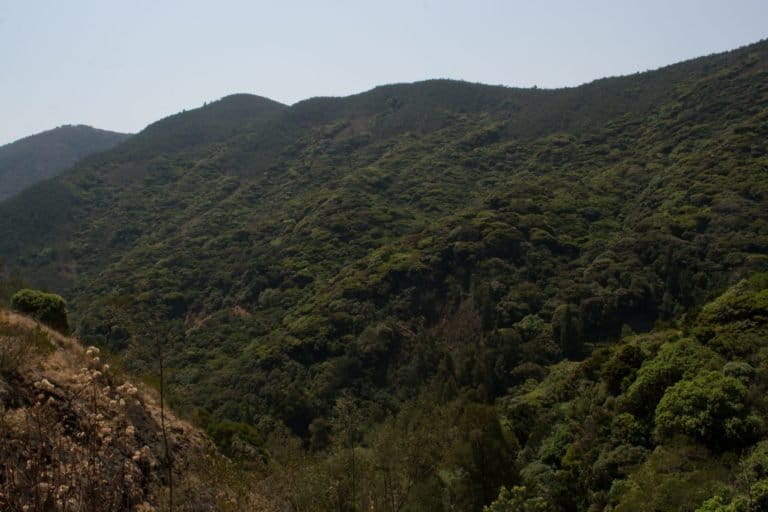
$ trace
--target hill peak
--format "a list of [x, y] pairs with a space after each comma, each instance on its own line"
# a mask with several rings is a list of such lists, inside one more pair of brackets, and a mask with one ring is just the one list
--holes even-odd
[[86, 125], [79, 124], [75, 125], [64, 125], [29, 136], [0, 147], [0, 200], [10, 197], [40, 181], [56, 176], [87, 156], [110, 148], [127, 139], [131, 135], [94, 128]]
[[186, 149], [205, 145], [223, 140], [240, 132], [255, 129], [273, 118], [288, 106], [265, 97], [244, 93], [237, 93], [223, 97], [218, 100], [206, 103], [200, 107], [180, 112], [161, 119], [149, 125], [136, 136], [125, 148], [128, 152], [138, 152], [145, 155]]

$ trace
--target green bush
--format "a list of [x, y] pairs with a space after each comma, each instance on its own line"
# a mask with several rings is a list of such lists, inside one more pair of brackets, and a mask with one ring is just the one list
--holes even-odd
[[653, 359], [645, 361], [637, 372], [636, 378], [627, 390], [624, 399], [625, 408], [639, 416], [651, 415], [668, 387], [682, 379], [696, 373], [701, 369], [709, 367], [719, 367], [717, 354], [712, 351], [689, 339], [684, 339], [677, 342], [664, 345]]
[[747, 512], [747, 507], [744, 500], [738, 499], [730, 502], [721, 496], [716, 496], [704, 502], [695, 512]]
[[724, 375], [716, 371], [703, 371], [694, 378], [683, 380], [669, 388], [659, 403], [655, 414], [656, 436], [661, 440], [668, 439], [680, 434], [704, 443], [715, 449], [741, 446], [753, 440], [759, 426], [759, 419], [750, 413], [747, 403], [747, 389], [737, 378]]
[[511, 490], [504, 486], [502, 486], [496, 499], [490, 505], [483, 508], [483, 512], [543, 512], [549, 509], [546, 503], [541, 497], [530, 497], [525, 487], [521, 486], [512, 487]]
[[634, 471], [627, 480], [625, 491], [620, 497], [619, 502], [614, 508], [614, 512], [645, 512], [694, 510], [708, 499], [720, 493], [723, 487], [722, 481], [730, 475], [730, 470], [717, 459], [710, 456], [708, 450], [700, 445], [678, 444], [674, 445], [660, 446], [653, 451], [647, 460]]
[[642, 365], [645, 356], [639, 347], [632, 345], [625, 345], [614, 354], [606, 363], [603, 367], [602, 374], [603, 378], [606, 382], [611, 393], [615, 395], [620, 393], [623, 387], [627, 385], [635, 375], [638, 368]]
[[26, 314], [55, 329], [65, 333], [69, 332], [69, 324], [65, 300], [60, 295], [29, 289], [21, 289], [11, 299], [11, 305], [14, 310]]
[[747, 384], [755, 375], [756, 371], [754, 367], [748, 363], [741, 361], [731, 361], [726, 363], [722, 370], [724, 375], [737, 378]]

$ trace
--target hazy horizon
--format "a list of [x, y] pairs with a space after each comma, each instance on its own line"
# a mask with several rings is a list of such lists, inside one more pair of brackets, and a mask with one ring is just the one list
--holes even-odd
[[84, 124], [107, 130], [135, 133], [157, 119], [236, 93], [251, 93], [288, 104], [318, 96], [346, 96], [386, 84], [445, 78], [503, 86], [556, 88], [575, 86], [605, 77], [631, 74], [754, 43], [768, 36], [763, 20], [768, 19], [768, 3], [756, 1], [725, 2], [684, 0], [671, 5], [657, 0], [635, 5], [615, 5], [611, 2], [593, 1], [575, 5], [568, 2], [528, 5], [497, 1], [467, 2], [397, 1], [384, 4], [340, 2], [324, 5], [296, 1], [274, 6], [242, 1], [223, 2], [213, 9], [204, 2], [166, 2], [160, 5], [145, 1], [115, 6], [90, 0], [77, 0], [63, 4], [24, 3], [0, 9], [0, 55], [5, 65], [0, 71], [0, 107], [5, 122], [0, 127], [0, 145], [66, 124]]

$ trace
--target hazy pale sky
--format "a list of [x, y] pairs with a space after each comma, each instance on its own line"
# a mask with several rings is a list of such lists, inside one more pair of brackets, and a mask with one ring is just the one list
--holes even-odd
[[190, 0], [0, 0], [0, 144], [64, 124], [87, 124], [106, 129], [135, 132], [157, 119], [236, 92], [254, 93], [289, 104], [313, 96], [344, 96], [387, 83], [447, 78], [513, 86], [559, 87], [576, 85], [605, 76], [632, 73], [744, 45], [768, 37], [768, 0], [549, 0], [475, 0], [471, 1], [433, 0], [200, 1]]

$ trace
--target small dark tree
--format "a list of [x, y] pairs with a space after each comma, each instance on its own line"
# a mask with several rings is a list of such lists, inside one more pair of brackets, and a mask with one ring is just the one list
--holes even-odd
[[584, 349], [582, 340], [578, 308], [571, 304], [562, 304], [555, 309], [551, 322], [555, 339], [559, 343], [563, 356], [572, 360], [582, 358]]
[[55, 329], [64, 333], [69, 333], [69, 324], [65, 300], [59, 295], [31, 289], [20, 289], [11, 299], [11, 305], [14, 310], [31, 316], [43, 323]]

